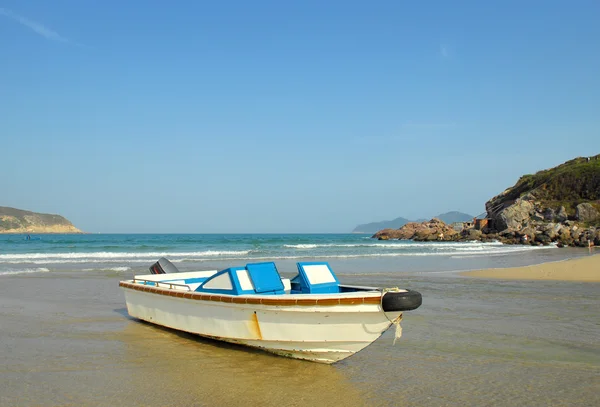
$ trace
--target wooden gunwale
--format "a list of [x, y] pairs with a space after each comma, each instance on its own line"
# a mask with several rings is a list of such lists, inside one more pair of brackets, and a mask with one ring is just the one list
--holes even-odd
[[242, 304], [257, 304], [279, 306], [292, 306], [296, 305], [303, 306], [321, 306], [344, 305], [377, 304], [381, 304], [381, 295], [377, 296], [331, 298], [298, 298], [292, 299], [283, 297], [278, 299], [275, 295], [271, 298], [256, 298], [194, 292], [187, 292], [172, 290], [146, 285], [121, 281], [118, 286], [128, 289], [162, 295], [195, 300]]

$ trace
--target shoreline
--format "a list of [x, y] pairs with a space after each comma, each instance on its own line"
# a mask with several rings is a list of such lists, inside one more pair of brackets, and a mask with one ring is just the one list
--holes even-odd
[[531, 280], [554, 281], [595, 282], [600, 282], [600, 253], [595, 253], [588, 256], [579, 258], [575, 258], [526, 266], [506, 268], [494, 268], [479, 270], [464, 271], [457, 274], [462, 276], [474, 278], [500, 279], [509, 280]]

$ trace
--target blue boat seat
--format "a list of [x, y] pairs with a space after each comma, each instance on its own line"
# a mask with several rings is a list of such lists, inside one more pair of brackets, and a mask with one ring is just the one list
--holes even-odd
[[203, 292], [220, 293], [234, 295], [261, 294], [285, 294], [285, 287], [273, 261], [266, 263], [259, 263], [247, 264], [246, 267], [232, 267], [221, 271], [204, 281], [200, 286], [195, 289], [196, 292]]
[[298, 271], [298, 275], [291, 280], [291, 294], [298, 293], [312, 294], [319, 293], [340, 293], [339, 281], [331, 268], [327, 262], [297, 262]]
[[263, 294], [284, 294], [284, 285], [278, 272], [274, 262], [266, 262], [264, 263], [255, 263], [246, 265], [246, 269], [251, 279], [256, 293]]

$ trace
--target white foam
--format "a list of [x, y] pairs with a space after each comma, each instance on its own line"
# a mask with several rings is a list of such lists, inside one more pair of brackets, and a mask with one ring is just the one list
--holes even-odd
[[130, 267], [114, 267], [107, 270], [119, 272], [123, 272], [127, 271], [131, 269]]
[[[537, 246], [507, 245], [497, 242], [486, 243], [480, 242], [409, 242], [389, 243], [354, 244], [309, 244], [285, 245], [285, 247], [311, 249], [322, 247], [368, 247], [368, 250], [360, 251], [329, 253], [305, 251], [299, 251], [297, 255], [286, 254], [264, 257], [256, 256], [259, 252], [250, 250], [230, 251], [222, 251], [210, 250], [194, 252], [122, 252], [89, 252], [0, 254], [0, 263], [9, 264], [45, 265], [52, 264], [105, 264], [104, 270], [127, 271], [123, 264], [146, 264], [153, 263], [160, 257], [166, 257], [175, 262], [216, 261], [265, 260], [313, 258], [346, 258], [407, 257], [447, 256], [456, 258], [514, 253], [534, 250], [555, 248], [557, 246]], [[107, 268], [108, 264], [115, 264], [115, 267]]]
[[11, 269], [3, 271], [0, 271], [0, 276], [3, 275], [10, 275], [25, 274], [36, 273], [49, 272], [49, 268], [36, 268], [34, 269], [19, 269], [17, 270]]
[[494, 247], [503, 246], [502, 242], [479, 242], [475, 241], [465, 242], [423, 242], [401, 241], [395, 243], [389, 242], [383, 243], [370, 243], [348, 244], [287, 244], [282, 246], [289, 248], [303, 249], [322, 248], [332, 248], [336, 247], [340, 248], [344, 247], [348, 248], [357, 247], [369, 247], [387, 249], [399, 249], [408, 250], [416, 248], [430, 248], [434, 249], [445, 248], [455, 248], [459, 247], [463, 248], [476, 246], [477, 247]]
[[101, 267], [97, 268], [85, 268], [80, 270], [85, 272], [94, 271], [100, 271], [98, 270], [105, 271], [111, 271], [122, 272], [127, 271], [131, 269], [130, 267], [114, 267], [110, 268]]
[[289, 248], [305, 249], [309, 249], [326, 246], [328, 245], [307, 244], [295, 244], [291, 245], [285, 244], [284, 247]]
[[[289, 260], [310, 258], [319, 259], [337, 258], [340, 259], [390, 257], [436, 257], [445, 256], [454, 258], [469, 257], [481, 257], [495, 255], [502, 255], [512, 253], [525, 252], [535, 250], [546, 250], [556, 248], [556, 246], [504, 246], [504, 248], [499, 248], [495, 250], [485, 250], [487, 251], [474, 250], [464, 251], [459, 253], [451, 251], [425, 252], [399, 252], [352, 254], [333, 254], [303, 255], [256, 257], [234, 258], [223, 258], [219, 260]], [[181, 259], [181, 261], [194, 261], [203, 259]]]
[[[157, 261], [157, 258], [139, 258], [135, 259], [115, 258], [108, 259], [85, 259], [71, 260], [67, 259], [59, 260], [46, 260], [42, 259], [36, 260], [20, 260], [4, 261], [3, 264], [73, 264], [100, 263], [121, 263], [125, 262], [130, 263], [153, 263]], [[89, 271], [92, 269], [83, 269], [83, 271]], [[177, 260], [182, 262], [182, 259]], [[200, 259], [201, 258], [197, 258], [193, 260]], [[207, 257], [206, 260], [210, 260]]]
[[161, 257], [177, 258], [178, 257], [191, 257], [235, 255], [246, 255], [250, 253], [250, 250], [240, 251], [217, 251], [210, 250], [199, 252], [150, 252], [146, 253], [142, 252], [79, 252], [57, 253], [34, 253], [12, 254], [0, 254], [0, 261], [5, 260], [25, 260], [48, 259], [73, 260], [74, 259], [109, 259], [114, 258], [123, 259], [150, 258], [157, 259]]

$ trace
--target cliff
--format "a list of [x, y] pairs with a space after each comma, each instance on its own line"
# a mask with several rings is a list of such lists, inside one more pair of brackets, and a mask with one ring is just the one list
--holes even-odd
[[437, 219], [421, 223], [409, 223], [398, 229], [386, 229], [378, 232], [372, 237], [384, 240], [397, 239], [459, 241], [464, 240], [499, 241], [511, 244], [547, 245], [554, 242], [560, 246], [572, 246], [587, 247], [593, 245], [600, 245], [600, 155], [589, 157], [579, 157], [552, 168], [529, 175], [522, 176], [515, 185], [489, 200], [486, 204], [487, 218], [465, 223], [455, 224], [450, 227]]
[[525, 222], [532, 221], [554, 221], [563, 222], [567, 220], [586, 222], [597, 224], [600, 220], [598, 216], [594, 214], [594, 209], [600, 210], [600, 154], [592, 157], [582, 157], [571, 160], [551, 169], [540, 171], [535, 174], [522, 176], [513, 187], [509, 188], [486, 203], [486, 209], [488, 216], [492, 221], [492, 228], [499, 232], [512, 228], [517, 228]]
[[600, 245], [600, 155], [589, 157], [579, 157], [547, 170], [540, 171], [535, 174], [522, 176], [513, 187], [509, 188], [499, 195], [489, 200], [486, 205], [489, 220], [488, 227], [484, 232], [498, 235], [500, 240], [510, 243], [548, 244], [556, 241], [560, 247], [564, 245], [585, 247], [593, 244]]
[[83, 233], [78, 229], [69, 221], [65, 218], [59, 215], [37, 213], [8, 207], [0, 207], [0, 233]]

